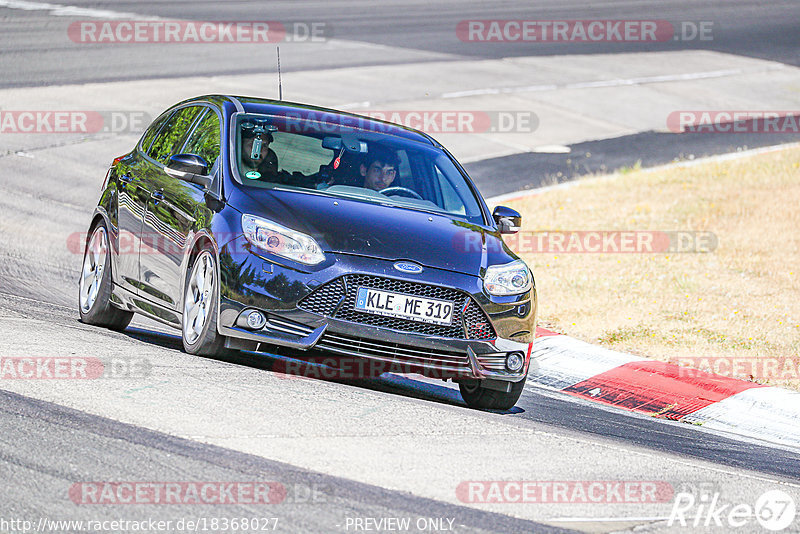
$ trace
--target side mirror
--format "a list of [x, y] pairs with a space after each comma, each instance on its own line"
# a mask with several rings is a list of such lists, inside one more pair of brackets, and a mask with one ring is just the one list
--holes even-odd
[[208, 162], [200, 156], [193, 154], [178, 154], [170, 157], [167, 165], [165, 168], [165, 172], [172, 177], [196, 184], [206, 188], [211, 184], [211, 178], [208, 174]]
[[513, 234], [519, 231], [522, 221], [522, 217], [516, 210], [503, 206], [497, 206], [492, 213], [493, 218], [499, 229], [501, 234]]

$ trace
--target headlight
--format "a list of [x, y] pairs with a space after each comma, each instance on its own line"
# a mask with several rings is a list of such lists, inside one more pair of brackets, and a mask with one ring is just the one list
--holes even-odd
[[488, 293], [497, 296], [501, 296], [519, 294], [529, 291], [532, 286], [532, 276], [526, 264], [521, 260], [516, 260], [504, 265], [497, 265], [488, 267], [484, 279], [484, 286]]
[[242, 225], [245, 237], [253, 245], [263, 250], [297, 262], [309, 265], [315, 265], [324, 261], [325, 257], [320, 246], [312, 237], [285, 227], [266, 219], [247, 214], [243, 214], [242, 219]]

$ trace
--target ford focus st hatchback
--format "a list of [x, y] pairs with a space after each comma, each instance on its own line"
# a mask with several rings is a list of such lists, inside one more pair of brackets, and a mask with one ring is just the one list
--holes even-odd
[[136, 312], [180, 329], [186, 352], [208, 356], [231, 349], [271, 353], [285, 349], [373, 363], [372, 370], [417, 373], [457, 382], [466, 404], [479, 409], [509, 409], [521, 395], [529, 365], [538, 307], [533, 277], [527, 266], [504, 245], [500, 234], [516, 232], [521, 222], [518, 212], [498, 206], [492, 214], [462, 167], [439, 143], [419, 131], [332, 110], [269, 100], [214, 95], [180, 102], [156, 119], [130, 153], [115, 159], [108, 172], [90, 226], [79, 283], [79, 308], [83, 322], [122, 329]]

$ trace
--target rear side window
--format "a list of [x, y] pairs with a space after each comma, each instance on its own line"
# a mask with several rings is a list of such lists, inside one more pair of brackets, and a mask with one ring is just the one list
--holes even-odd
[[174, 155], [179, 150], [188, 131], [198, 114], [203, 108], [199, 106], [192, 106], [180, 109], [173, 114], [166, 125], [159, 131], [152, 145], [148, 151], [148, 155], [161, 163], [166, 164], [170, 156]]
[[170, 112], [164, 114], [160, 117], [148, 128], [143, 137], [140, 146], [141, 150], [149, 154], [149, 149], [156, 135], [172, 115], [174, 113]]
[[205, 159], [211, 168], [219, 155], [220, 151], [220, 122], [218, 116], [213, 110], [209, 109], [194, 130], [188, 140], [183, 152], [186, 153], [199, 155]]

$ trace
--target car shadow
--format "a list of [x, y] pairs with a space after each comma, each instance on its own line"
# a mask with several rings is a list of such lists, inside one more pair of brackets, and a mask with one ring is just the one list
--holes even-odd
[[[420, 375], [402, 375], [388, 372], [373, 376], [353, 376], [352, 369], [329, 365], [342, 360], [334, 355], [317, 351], [302, 352], [287, 350], [283, 354], [228, 350], [217, 356], [197, 356], [269, 372], [286, 379], [331, 382], [347, 386], [460, 407], [467, 408], [455, 384], [439, 385]], [[156, 331], [136, 326], [130, 326], [121, 333], [132, 339], [170, 349], [184, 351], [180, 335]], [[515, 407], [509, 410], [485, 410], [491, 413], [502, 415], [512, 415], [526, 412], [521, 408]]]
[[161, 346], [167, 348], [178, 350], [184, 350], [180, 336], [151, 330], [145, 328], [128, 326], [122, 333], [128, 337], [140, 341]]

